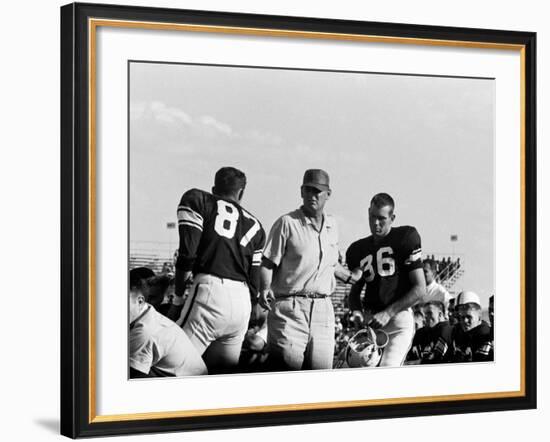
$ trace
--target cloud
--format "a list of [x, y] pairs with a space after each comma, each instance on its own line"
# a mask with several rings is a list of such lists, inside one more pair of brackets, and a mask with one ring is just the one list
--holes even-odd
[[235, 133], [229, 124], [222, 122], [209, 115], [205, 115], [194, 118], [184, 111], [176, 107], [171, 107], [160, 101], [154, 101], [150, 103], [140, 102], [132, 103], [130, 107], [130, 119], [134, 122], [152, 121], [175, 127], [179, 127], [184, 126], [204, 133], [205, 130], [211, 134], [221, 134], [227, 136], [231, 136]]
[[192, 118], [186, 113], [179, 109], [174, 107], [167, 107], [164, 103], [157, 101], [150, 103], [150, 110], [154, 119], [165, 123], [178, 125], [182, 123], [186, 125], [191, 125], [193, 122]]
[[287, 158], [290, 154], [297, 164], [301, 164], [303, 160], [314, 158], [324, 166], [331, 161], [307, 143], [297, 140], [290, 141], [275, 132], [249, 127], [236, 128], [210, 114], [192, 115], [177, 107], [172, 107], [161, 101], [133, 101], [130, 106], [132, 149], [145, 153], [152, 152], [156, 155], [161, 151], [174, 154], [183, 154], [200, 153], [201, 159], [210, 160], [218, 158], [222, 152], [231, 152], [231, 156], [237, 161], [252, 157], [260, 153], [265, 162], [279, 162], [281, 158]]
[[201, 116], [198, 120], [202, 125], [220, 132], [225, 135], [230, 136], [234, 133], [230, 125], [224, 123], [217, 120], [211, 116]]

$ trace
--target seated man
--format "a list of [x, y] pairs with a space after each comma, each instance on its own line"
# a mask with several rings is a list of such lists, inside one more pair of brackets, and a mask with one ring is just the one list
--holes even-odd
[[481, 319], [482, 311], [479, 297], [475, 292], [466, 291], [460, 293], [456, 302], [456, 309], [459, 322], [453, 329], [453, 336], [454, 358], [454, 362], [470, 362], [493, 361], [493, 351], [492, 336], [490, 327], [486, 322]]
[[430, 301], [438, 301], [443, 303], [445, 310], [447, 310], [452, 297], [443, 285], [439, 284], [436, 280], [436, 265], [434, 261], [428, 259], [423, 262], [423, 270], [426, 282], [426, 291], [417, 305], [421, 306]]
[[[421, 327], [419, 323], [418, 327], [415, 321], [415, 332], [411, 346], [407, 354], [406, 359], [406, 365], [415, 365], [421, 363], [422, 352], [425, 346], [428, 339], [428, 328], [423, 325]], [[415, 318], [416, 320], [416, 312], [415, 313]], [[424, 319], [422, 314], [422, 320]]]
[[425, 327], [425, 318], [422, 309], [416, 309], [416, 305], [413, 311], [414, 319], [415, 331], [416, 331], [424, 327]]
[[172, 321], [159, 313], [147, 301], [147, 282], [142, 280], [136, 273], [130, 273], [129, 310], [130, 333], [129, 338], [129, 356], [130, 378], [170, 376], [183, 376], [207, 374], [207, 369], [202, 359], [193, 346], [183, 330]]
[[446, 316], [444, 304], [440, 301], [433, 300], [426, 303], [423, 308], [426, 325], [426, 335], [421, 352], [421, 363], [427, 364], [451, 362], [453, 354], [452, 347], [452, 333], [453, 329], [449, 322], [445, 320]]

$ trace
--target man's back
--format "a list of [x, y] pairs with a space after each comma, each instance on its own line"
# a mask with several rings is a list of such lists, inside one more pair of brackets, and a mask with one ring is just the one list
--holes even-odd
[[148, 306], [146, 311], [131, 324], [129, 342], [130, 366], [136, 370], [146, 374], [153, 373], [158, 376], [179, 376], [207, 374], [206, 366], [200, 356], [192, 345], [190, 340], [180, 327], [173, 322], [156, 311], [152, 306]]
[[[178, 215], [180, 235], [184, 239], [180, 243], [180, 249], [179, 253], [187, 259], [194, 261], [193, 268], [193, 274], [205, 273], [234, 280], [249, 282], [251, 263], [261, 260], [261, 251], [265, 238], [264, 230], [257, 219], [235, 202], [197, 189], [188, 190], [182, 197], [178, 209]], [[188, 251], [196, 250], [195, 256]]]

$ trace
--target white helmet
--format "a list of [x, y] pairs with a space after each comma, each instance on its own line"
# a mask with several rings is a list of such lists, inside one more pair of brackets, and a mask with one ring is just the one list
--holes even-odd
[[377, 366], [381, 358], [383, 349], [387, 344], [389, 340], [388, 334], [382, 330], [376, 330], [367, 326], [368, 327], [359, 331], [349, 340], [345, 355], [345, 359], [349, 367], [355, 368], [358, 367], [373, 367]]

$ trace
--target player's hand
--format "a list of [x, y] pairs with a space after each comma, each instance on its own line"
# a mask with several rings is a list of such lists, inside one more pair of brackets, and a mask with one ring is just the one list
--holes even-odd
[[270, 305], [275, 299], [273, 292], [269, 289], [265, 290], [261, 290], [259, 295], [258, 302], [261, 307], [265, 310], [271, 310], [271, 305]]
[[382, 328], [383, 327], [390, 321], [391, 317], [391, 315], [384, 310], [382, 310], [382, 311], [375, 314], [372, 317], [368, 324], [370, 326], [376, 329]]
[[354, 310], [352, 314], [352, 315], [351, 319], [355, 329], [358, 330], [364, 328], [364, 317], [363, 313], [359, 310]]
[[176, 269], [175, 280], [175, 292], [176, 296], [183, 296], [185, 292], [186, 287], [192, 283], [192, 278], [193, 276], [191, 271], [184, 271]]
[[267, 319], [267, 314], [266, 309], [257, 302], [252, 305], [251, 315], [249, 323], [255, 327], [261, 328]]

